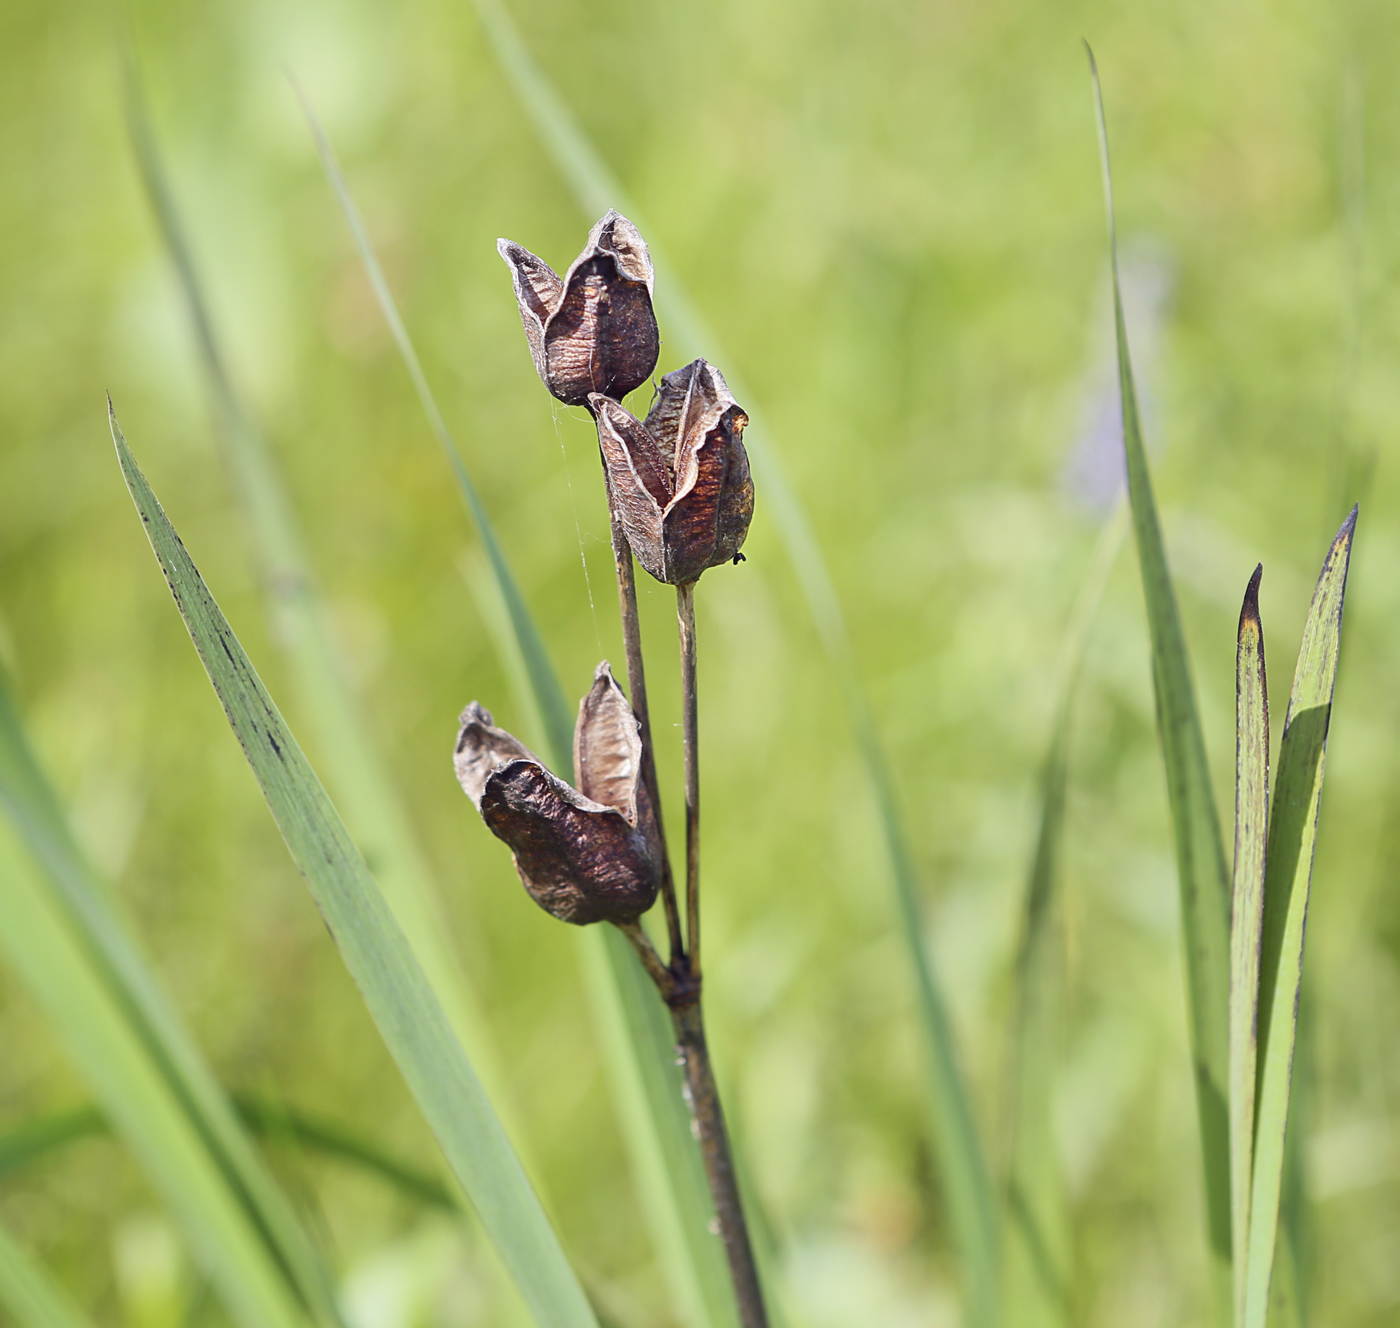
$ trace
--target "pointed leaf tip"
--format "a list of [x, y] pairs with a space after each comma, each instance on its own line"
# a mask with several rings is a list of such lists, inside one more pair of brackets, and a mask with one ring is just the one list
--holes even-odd
[[1252, 574], [1246, 590], [1240, 616], [1240, 629], [1243, 633], [1246, 623], [1259, 627], [1260, 618], [1258, 597], [1263, 568], [1260, 562]]

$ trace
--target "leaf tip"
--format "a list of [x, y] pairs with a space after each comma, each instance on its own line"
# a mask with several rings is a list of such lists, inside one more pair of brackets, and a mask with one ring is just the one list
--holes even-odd
[[1242, 631], [1247, 623], [1257, 627], [1260, 622], [1258, 596], [1262, 577], [1263, 567], [1261, 562], [1256, 567], [1247, 586], [1241, 611], [1240, 624]]

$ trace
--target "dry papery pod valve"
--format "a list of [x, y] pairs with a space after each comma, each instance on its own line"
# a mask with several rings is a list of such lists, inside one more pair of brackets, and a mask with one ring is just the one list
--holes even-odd
[[730, 560], [737, 562], [753, 515], [754, 491], [742, 435], [749, 418], [736, 403], [719, 371], [701, 358], [663, 377], [646, 421], [640, 421], [616, 401], [597, 394], [590, 397], [608, 481], [609, 502], [639, 563], [658, 581], [679, 585], [694, 583], [705, 569]]
[[456, 776], [491, 831], [511, 847], [518, 872], [530, 896], [551, 915], [575, 924], [632, 922], [654, 904], [661, 877], [661, 849], [649, 798], [641, 774], [641, 744], [631, 707], [605, 661], [598, 666], [592, 688], [581, 703], [575, 735], [575, 787], [557, 778], [523, 743], [493, 724], [491, 714], [474, 701], [463, 712], [454, 757]]
[[592, 392], [620, 400], [651, 377], [659, 355], [659, 334], [652, 306], [654, 274], [647, 246], [632, 223], [612, 209], [591, 229], [586, 246], [562, 279], [541, 259], [513, 241], [498, 239], [497, 249], [511, 271], [519, 310], [537, 372], [550, 392], [565, 404], [584, 405]]

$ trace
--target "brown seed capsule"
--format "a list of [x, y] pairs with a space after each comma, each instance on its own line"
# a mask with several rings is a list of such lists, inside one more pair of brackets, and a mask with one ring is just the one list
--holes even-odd
[[705, 569], [732, 559], [737, 562], [753, 513], [753, 487], [742, 435], [749, 418], [735, 402], [720, 372], [701, 359], [664, 377], [644, 423], [616, 402], [596, 393], [588, 399], [595, 416], [608, 483], [609, 500], [637, 559], [659, 581], [677, 585], [695, 581]]
[[592, 392], [619, 400], [647, 380], [655, 368], [659, 351], [659, 335], [652, 307], [653, 270], [647, 247], [633, 224], [611, 209], [593, 228], [584, 249], [562, 279], [542, 260], [511, 240], [498, 240], [498, 251], [511, 270], [520, 313], [537, 371], [550, 393], [567, 404], [584, 405]]
[[521, 880], [536, 903], [559, 919], [578, 924], [633, 921], [654, 903], [661, 876], [661, 853], [652, 810], [641, 776], [641, 744], [632, 710], [605, 662], [598, 666], [592, 688], [581, 704], [575, 739], [575, 788], [558, 779], [518, 739], [493, 725], [491, 715], [474, 701], [463, 712], [454, 758], [457, 777], [492, 832], [510, 846]]

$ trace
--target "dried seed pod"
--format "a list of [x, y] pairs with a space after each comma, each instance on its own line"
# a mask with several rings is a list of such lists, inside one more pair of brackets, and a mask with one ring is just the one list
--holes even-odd
[[608, 483], [609, 500], [637, 559], [659, 581], [677, 585], [695, 581], [705, 569], [738, 557], [752, 517], [754, 493], [742, 432], [749, 420], [730, 393], [721, 374], [702, 359], [664, 376], [644, 423], [615, 401], [596, 394], [588, 399], [595, 416]]
[[562, 279], [542, 260], [511, 240], [498, 240], [498, 251], [511, 270], [520, 313], [537, 371], [550, 393], [567, 404], [581, 405], [595, 392], [619, 400], [647, 380], [655, 368], [659, 351], [659, 335], [652, 307], [653, 270], [647, 247], [634, 225], [612, 209], [592, 228], [585, 248]]
[[457, 777], [492, 832], [510, 846], [521, 880], [534, 900], [555, 917], [578, 924], [633, 921], [654, 903], [661, 876], [661, 851], [651, 807], [641, 776], [641, 744], [632, 710], [604, 661], [596, 671], [593, 686], [581, 704], [575, 739], [576, 789], [555, 776], [513, 736], [493, 725], [491, 715], [474, 701], [463, 712], [454, 758]]

